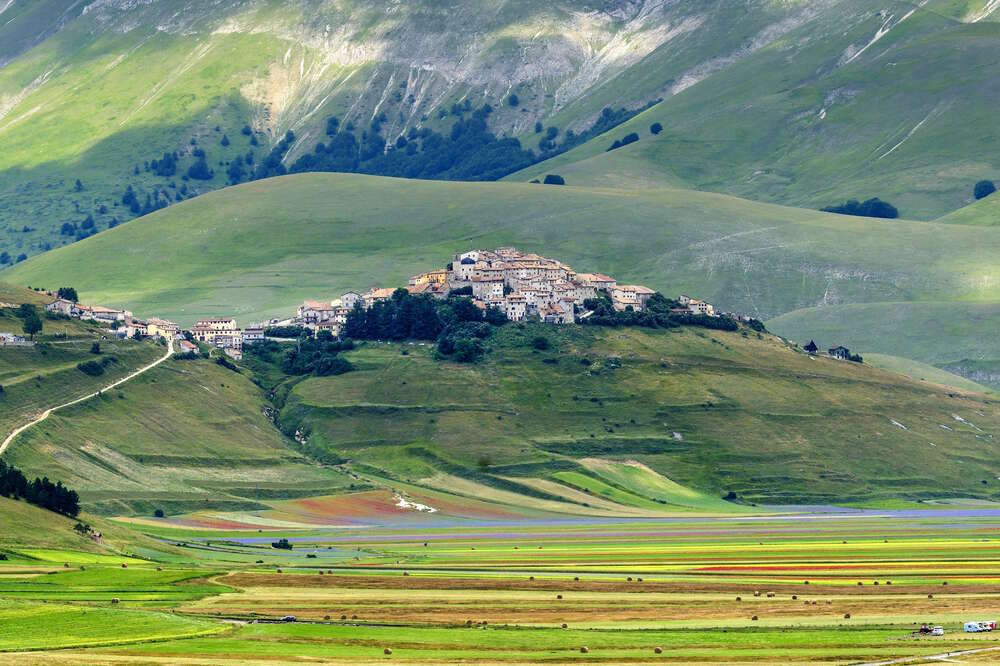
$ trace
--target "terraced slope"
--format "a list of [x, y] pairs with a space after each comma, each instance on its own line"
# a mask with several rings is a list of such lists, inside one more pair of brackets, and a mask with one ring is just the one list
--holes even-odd
[[245, 377], [207, 361], [169, 361], [122, 387], [95, 399], [58, 413], [16, 438], [5, 457], [27, 473], [59, 479], [79, 492], [85, 508], [102, 513], [140, 513], [151, 515], [156, 507], [170, 513], [202, 509], [225, 509], [256, 508], [261, 499], [323, 494], [348, 485], [347, 477], [320, 467], [298, 455], [268, 420], [260, 391]]
[[[659, 506], [718, 509], [713, 500], [731, 491], [743, 499], [764, 502], [819, 502], [942, 495], [992, 497], [999, 492], [993, 473], [1000, 414], [993, 399], [906, 378], [867, 366], [806, 356], [769, 337], [690, 330], [659, 331], [511, 325], [501, 330], [484, 362], [469, 367], [435, 360], [430, 350], [417, 346], [369, 344], [347, 355], [357, 370], [337, 377], [311, 378], [295, 383], [281, 409], [281, 427], [306, 434], [311, 449], [350, 460], [353, 467], [403, 482], [503, 501], [512, 492], [543, 500], [559, 499], [598, 509], [609, 500], [641, 511]], [[530, 343], [536, 334], [548, 336], [554, 348], [540, 354]]]

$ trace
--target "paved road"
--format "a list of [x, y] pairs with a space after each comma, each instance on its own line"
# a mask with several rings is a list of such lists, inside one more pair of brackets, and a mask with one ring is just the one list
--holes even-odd
[[48, 418], [54, 412], [80, 403], [97, 396], [105, 391], [113, 389], [150, 370], [168, 359], [174, 352], [174, 342], [171, 338], [168, 342], [168, 349], [166, 354], [152, 363], [97, 391], [63, 404], [50, 408], [43, 412], [35, 419], [15, 429], [0, 445], [0, 455], [2, 455], [15, 438], [26, 430]]
[[1000, 651], [1000, 647], [986, 647], [966, 650], [955, 651], [932, 655], [906, 657], [883, 661], [862, 663], [857, 666], [888, 666], [904, 664], [912, 664], [934, 662], [947, 662], [956, 657], [964, 656], [987, 652]]

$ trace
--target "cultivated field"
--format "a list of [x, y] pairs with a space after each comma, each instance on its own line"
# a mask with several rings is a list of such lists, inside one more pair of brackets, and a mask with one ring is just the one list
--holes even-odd
[[[963, 620], [991, 620], [1000, 614], [1000, 549], [992, 530], [998, 515], [996, 507], [954, 504], [921, 511], [846, 513], [791, 512], [607, 522], [593, 519], [457, 521], [451, 519], [358, 529], [193, 530], [170, 522], [139, 528], [169, 545], [156, 562], [45, 550], [45, 559], [10, 547], [10, 560], [0, 563], [0, 648], [7, 663], [167, 663], [223, 664], [239, 658], [265, 664], [402, 662], [407, 663], [859, 663], [961, 650], [1000, 649], [998, 635], [962, 633]], [[945, 627], [944, 637], [921, 637], [913, 632], [924, 622]], [[294, 550], [280, 551], [270, 546], [280, 535], [289, 538]], [[989, 651], [969, 658], [989, 663]]]

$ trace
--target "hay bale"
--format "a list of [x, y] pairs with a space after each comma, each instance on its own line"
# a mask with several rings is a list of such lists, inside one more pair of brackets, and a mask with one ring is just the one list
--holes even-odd
[[632, 582], [632, 580], [633, 580], [631, 576], [627, 577], [627, 582]]
[[575, 576], [574, 579], [575, 582], [579, 582], [580, 579], [579, 576]]
[[775, 593], [771, 592], [767, 592], [769, 593], [766, 593], [766, 598], [773, 598], [775, 597]]
[[928, 594], [927, 597], [929, 599], [933, 599], [933, 594]]
[[561, 628], [565, 629], [569, 627], [568, 626], [566, 623], [562, 623], [561, 626]]
[[408, 571], [404, 571], [402, 575], [405, 577], [408, 577], [410, 575]]
[[580, 652], [584, 654], [585, 654], [589, 653], [589, 649], [587, 646], [583, 646], [580, 648]]
[[111, 601], [112, 604], [118, 604], [120, 603], [120, 599], [118, 597], [114, 597]]
[[282, 568], [281, 570], [280, 568], [275, 571], [279, 574], [283, 573]]
[[535, 577], [533, 576], [529, 576], [529, 581], [534, 581], [535, 579]]
[[663, 651], [662, 647], [656, 646], [658, 647], [654, 647], [654, 653], [657, 654], [661, 654]]
[[393, 652], [391, 648], [385, 648], [383, 651], [385, 655], [389, 656], [392, 655]]
[[758, 616], [757, 615], [753, 615], [751, 618], [752, 621], [756, 621], [758, 620]]
[[324, 615], [324, 620], [328, 621], [331, 620], [331, 616], [328, 614], [326, 615]]
[[563, 595], [561, 594], [557, 594], [556, 598], [557, 600], [561, 600], [563, 599]]
[[125, 569], [127, 568], [127, 564], [126, 563], [122, 563], [121, 566], [121, 568]]
[[943, 581], [942, 584], [942, 586], [947, 586], [948, 584], [948, 582], [947, 581]]
[[857, 584], [858, 586], [862, 586], [864, 584], [860, 581], [858, 581]]
[[741, 602], [742, 600], [743, 599], [739, 596], [738, 596], [734, 599], [738, 602]]
[[844, 615], [844, 619], [849, 619], [851, 618], [851, 614], [849, 613], [845, 613]]
[[798, 599], [797, 595], [792, 595], [792, 600], [796, 600]]
[[759, 591], [754, 591], [753, 596], [755, 597], [759, 597], [761, 596], [761, 592]]
[[805, 585], [809, 585], [810, 584], [808, 580], [805, 580], [803, 584]]

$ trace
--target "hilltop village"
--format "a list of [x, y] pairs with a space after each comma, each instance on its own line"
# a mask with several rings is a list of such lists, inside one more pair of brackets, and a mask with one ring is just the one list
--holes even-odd
[[[305, 300], [291, 317], [260, 322], [241, 328], [234, 317], [225, 316], [200, 319], [193, 327], [183, 331], [177, 323], [158, 317], [139, 319], [129, 310], [82, 304], [59, 293], [45, 308], [46, 313], [105, 324], [115, 336], [126, 338], [160, 337], [177, 339], [180, 353], [198, 354], [200, 343], [214, 347], [237, 359], [241, 358], [243, 347], [263, 342], [269, 337], [281, 338], [306, 330], [317, 336], [324, 332], [335, 338], [340, 337], [351, 313], [368, 311], [380, 303], [390, 301], [401, 288], [410, 296], [437, 299], [466, 298], [488, 318], [517, 322], [531, 320], [554, 324], [586, 323], [589, 318], [599, 321], [594, 309], [623, 314], [644, 312], [655, 296], [661, 309], [668, 303], [670, 317], [697, 317], [709, 322], [723, 316], [736, 321], [753, 322], [752, 318], [740, 314], [718, 312], [711, 303], [685, 295], [668, 302], [650, 287], [633, 284], [621, 284], [613, 277], [599, 273], [578, 272], [562, 261], [532, 253], [524, 253], [513, 247], [502, 247], [491, 250], [479, 249], [457, 253], [446, 266], [412, 276], [404, 287], [373, 287], [363, 293], [350, 291], [330, 300]], [[830, 350], [830, 356], [851, 358], [850, 351], [838, 346]], [[26, 342], [12, 334], [0, 340], [0, 344], [13, 345]], [[805, 351], [815, 353], [815, 344], [811, 342]]]

